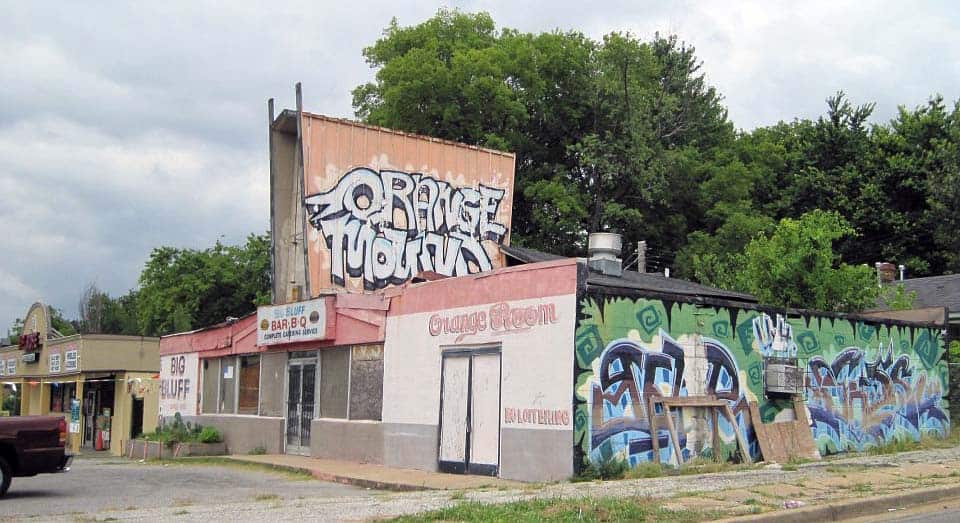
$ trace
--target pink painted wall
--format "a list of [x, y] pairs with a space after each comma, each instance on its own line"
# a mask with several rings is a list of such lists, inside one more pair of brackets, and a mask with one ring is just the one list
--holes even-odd
[[391, 296], [390, 317], [401, 315], [458, 308], [474, 305], [572, 294], [576, 293], [577, 275], [576, 260], [572, 258], [500, 269], [494, 272], [407, 285], [400, 289], [394, 289], [386, 292]]
[[257, 314], [248, 315], [232, 325], [226, 325], [195, 331], [164, 336], [160, 340], [160, 355], [200, 352], [200, 357], [206, 358], [271, 351], [309, 350], [326, 347], [383, 342], [386, 314], [391, 300], [381, 295], [342, 295], [328, 296], [327, 333], [328, 340], [265, 346], [256, 346]]

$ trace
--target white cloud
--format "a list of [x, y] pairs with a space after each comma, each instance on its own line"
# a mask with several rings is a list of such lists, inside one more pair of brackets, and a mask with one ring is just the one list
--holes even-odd
[[[222, 235], [233, 243], [268, 227], [266, 125], [266, 98], [276, 96], [278, 108], [293, 106], [293, 83], [303, 81], [305, 107], [314, 112], [343, 117], [351, 116], [350, 90], [373, 77], [360, 52], [375, 41], [394, 15], [406, 26], [430, 17], [440, 4], [377, 1], [348, 3], [284, 2], [174, 2], [97, 4], [24, 2], [5, 4], [0, 22], [0, 191], [0, 231], [7, 240], [0, 262], [0, 331], [40, 296], [72, 316], [84, 284], [93, 279], [115, 295], [132, 287], [151, 248], [162, 245], [205, 247]], [[471, 11], [488, 10], [499, 25], [527, 31], [578, 30], [596, 39], [611, 31], [630, 31], [645, 39], [655, 32], [674, 33], [695, 46], [709, 80], [724, 95], [735, 125], [745, 128], [824, 113], [824, 98], [843, 88], [855, 103], [877, 102], [876, 121], [893, 117], [897, 104], [918, 105], [938, 91], [951, 101], [960, 97], [960, 4], [887, 2], [642, 2], [623, 0], [594, 4], [559, 0], [525, 2], [453, 0], [449, 5]]]

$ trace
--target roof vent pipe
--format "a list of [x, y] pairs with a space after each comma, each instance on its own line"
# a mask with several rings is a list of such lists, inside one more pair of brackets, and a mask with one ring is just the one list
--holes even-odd
[[618, 277], [622, 275], [622, 260], [620, 257], [622, 246], [622, 239], [619, 234], [611, 233], [591, 233], [588, 238], [588, 266], [593, 270], [605, 275], [614, 276]]

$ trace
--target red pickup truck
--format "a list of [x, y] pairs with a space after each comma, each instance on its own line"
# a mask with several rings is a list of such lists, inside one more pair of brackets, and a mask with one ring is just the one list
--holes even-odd
[[68, 471], [73, 457], [65, 451], [67, 435], [65, 418], [56, 416], [17, 416], [13, 417], [0, 417], [0, 498], [6, 493], [13, 477], [33, 476], [41, 473], [64, 472]]

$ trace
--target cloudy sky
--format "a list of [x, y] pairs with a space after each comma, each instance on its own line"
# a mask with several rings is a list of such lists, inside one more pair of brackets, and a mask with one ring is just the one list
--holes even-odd
[[241, 242], [248, 233], [266, 231], [269, 225], [265, 100], [275, 97], [280, 108], [293, 106], [293, 83], [303, 81], [305, 109], [332, 116], [351, 117], [350, 90], [373, 77], [360, 52], [374, 41], [393, 16], [406, 26], [429, 18], [440, 5], [490, 13], [499, 25], [532, 32], [575, 29], [597, 38], [610, 31], [629, 31], [646, 38], [656, 31], [676, 34], [696, 47], [710, 82], [724, 94], [734, 124], [744, 129], [822, 114], [825, 97], [843, 88], [855, 103], [877, 102], [876, 121], [890, 119], [898, 105], [917, 106], [935, 92], [952, 101], [960, 97], [960, 7], [954, 2], [648, 2], [633, 0], [592, 4], [562, 0], [543, 2], [323, 2], [206, 2], [98, 3], [99, 8], [81, 7], [79, 2], [31, 2], [0, 0], [0, 230], [4, 239], [0, 265], [0, 334], [38, 298], [75, 317], [81, 289], [90, 281], [116, 296], [132, 288], [152, 248], [163, 245], [204, 248], [220, 238], [229, 243]]

